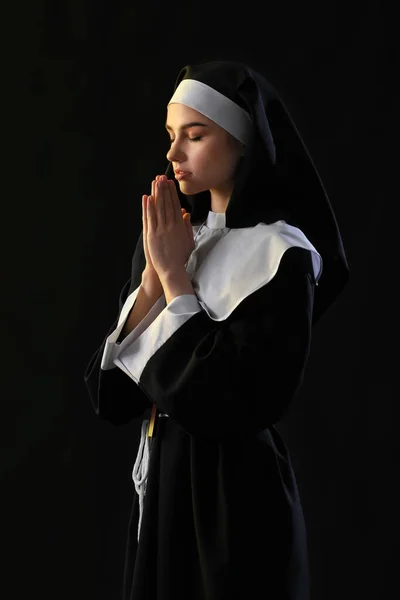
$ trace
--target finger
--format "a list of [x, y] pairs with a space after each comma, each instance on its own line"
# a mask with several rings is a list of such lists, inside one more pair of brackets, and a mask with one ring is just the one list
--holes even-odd
[[194, 237], [193, 232], [193, 227], [191, 221], [191, 217], [190, 213], [186, 213], [183, 218], [184, 218], [185, 224], [187, 224], [189, 231], [189, 233], [190, 235], [192, 241]]
[[192, 226], [190, 220], [190, 214], [188, 213], [185, 214], [183, 218], [185, 224], [188, 237], [190, 242], [193, 243], [193, 231]]
[[174, 217], [176, 221], [179, 219], [181, 206], [180, 202], [174, 182], [172, 180], [168, 180], [167, 185], [169, 192], [174, 213]]
[[[165, 181], [162, 181], [161, 185], [162, 187], [164, 202], [165, 208], [165, 212], [166, 224], [170, 223], [174, 223], [178, 221], [176, 217], [169, 189], [169, 187]], [[179, 219], [181, 216], [179, 213]]]
[[156, 222], [155, 226], [161, 225], [164, 226], [165, 224], [165, 204], [162, 189], [161, 189], [159, 180], [155, 182], [155, 185], [154, 211]]
[[167, 183], [172, 197], [178, 200], [179, 205], [180, 207], [180, 201], [177, 192], [176, 186], [173, 180], [167, 180]]
[[151, 186], [151, 195], [154, 199], [155, 197], [155, 188], [156, 180], [153, 180]]
[[147, 200], [147, 212], [146, 210], [147, 232], [148, 234], [154, 231], [156, 226], [155, 221], [154, 199], [154, 197], [150, 196], [149, 196]]
[[146, 236], [147, 234], [147, 195], [143, 195], [142, 198], [142, 210], [143, 230], [143, 235]]

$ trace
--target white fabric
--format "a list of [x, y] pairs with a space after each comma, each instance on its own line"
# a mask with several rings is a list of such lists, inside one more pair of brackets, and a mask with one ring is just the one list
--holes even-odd
[[269, 282], [276, 275], [280, 261], [286, 249], [295, 246], [311, 250], [315, 278], [318, 283], [322, 270], [322, 258], [300, 229], [294, 227], [283, 221], [268, 225], [260, 223], [254, 227], [227, 230], [225, 226], [225, 213], [209, 212], [206, 222], [199, 233], [200, 226], [194, 226], [194, 233], [199, 232], [194, 249], [186, 266], [186, 270], [190, 276], [195, 295], [185, 294], [174, 298], [168, 306], [163, 293], [142, 321], [120, 344], [115, 344], [136, 298], [139, 288], [130, 294], [123, 307], [117, 327], [107, 339], [103, 355], [101, 368], [107, 370], [117, 366], [138, 384], [143, 370], [150, 359], [165, 342], [189, 319], [202, 309], [215, 321], [225, 320], [245, 298]]
[[259, 223], [254, 227], [227, 230], [225, 226], [225, 213], [217, 213], [210, 211], [205, 225], [201, 230], [196, 241], [196, 248], [192, 253], [186, 266], [186, 270], [191, 276], [191, 281], [200, 305], [207, 313], [210, 318], [217, 321], [225, 320], [245, 298], [269, 282], [275, 275], [279, 267], [280, 261], [285, 251], [294, 246], [311, 250], [314, 275], [317, 282], [322, 272], [322, 258], [316, 249], [309, 241], [301, 230], [288, 224], [282, 220], [272, 224]]
[[[322, 258], [314, 247], [300, 230], [281, 220], [269, 226], [260, 222], [256, 227], [228, 230], [225, 226], [225, 213], [217, 213], [210, 211], [203, 227], [195, 225], [196, 245], [186, 265], [196, 295], [185, 294], [174, 298], [168, 306], [163, 293], [141, 322], [120, 344], [116, 342], [139, 292], [139, 287], [129, 295], [123, 306], [117, 327], [107, 339], [100, 367], [105, 370], [118, 367], [138, 384], [143, 371], [149, 360], [170, 337], [195, 314], [203, 309], [211, 319], [218, 321], [226, 319], [245, 298], [271, 280], [277, 272], [281, 258], [287, 249], [294, 246], [311, 250], [315, 278], [317, 283], [322, 271]], [[149, 420], [145, 418], [142, 423], [140, 444], [132, 475], [139, 501], [138, 541], [142, 521], [144, 500], [146, 492], [151, 446], [148, 430]], [[165, 413], [159, 416], [169, 416]]]
[[128, 346], [142, 334], [145, 330], [163, 310], [166, 305], [165, 295], [163, 293], [139, 324], [118, 344], [116, 343], [128, 317], [129, 313], [135, 302], [140, 288], [139, 285], [127, 298], [122, 308], [117, 327], [110, 335], [107, 339], [103, 353], [101, 367], [104, 370], [115, 368], [114, 360], [122, 350]]
[[252, 130], [252, 122], [250, 116], [244, 109], [224, 95], [213, 88], [197, 80], [189, 79], [185, 79], [180, 82], [168, 104], [175, 103], [183, 104], [201, 113], [219, 125], [244, 144], [247, 144], [250, 138]]
[[139, 540], [140, 531], [142, 522], [144, 499], [146, 494], [148, 473], [148, 469], [150, 458], [150, 439], [147, 434], [149, 423], [149, 419], [143, 419], [141, 427], [141, 435], [138, 452], [132, 473], [132, 477], [135, 487], [135, 489], [139, 497], [139, 510], [138, 533], [138, 542]]
[[139, 384], [142, 373], [148, 362], [161, 346], [189, 319], [196, 313], [201, 311], [201, 307], [195, 295], [187, 294], [174, 298], [150, 324], [145, 331], [128, 345], [124, 345], [125, 339], [121, 344], [119, 349], [115, 350], [114, 355], [114, 363], [133, 379], [134, 382]]

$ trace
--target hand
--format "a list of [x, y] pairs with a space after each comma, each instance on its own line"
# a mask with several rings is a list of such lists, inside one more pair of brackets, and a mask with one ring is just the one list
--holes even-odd
[[155, 190], [156, 201], [152, 200], [146, 202], [146, 209], [147, 251], [152, 264], [161, 279], [174, 272], [184, 270], [187, 261], [195, 246], [193, 235], [193, 229], [190, 222], [190, 215], [181, 209], [179, 200], [174, 182], [167, 180], [166, 176], [161, 176], [156, 183]]
[[[143, 240], [144, 252], [146, 260], [146, 263], [144, 272], [155, 279], [159, 279], [156, 270], [154, 269], [148, 248], [147, 239], [147, 231], [148, 227], [147, 222], [147, 208], [148, 196], [143, 194], [142, 199], [142, 211], [143, 233]], [[156, 183], [160, 178], [160, 176], [156, 176], [155, 180], [152, 181], [151, 188], [151, 196], [155, 199], [156, 205], [158, 200], [159, 194], [156, 187]], [[190, 214], [186, 212], [185, 208], [181, 208], [181, 214], [186, 223], [186, 219], [190, 220]]]
[[[147, 205], [149, 196], [143, 194], [142, 199], [142, 213], [143, 235], [143, 244], [146, 261], [144, 272], [150, 276], [158, 279], [158, 276], [154, 268], [150, 255], [147, 242], [147, 232], [148, 228], [147, 219]], [[154, 199], [155, 195], [155, 184], [158, 177], [157, 175], [156, 180], [152, 180], [151, 189], [151, 194]]]

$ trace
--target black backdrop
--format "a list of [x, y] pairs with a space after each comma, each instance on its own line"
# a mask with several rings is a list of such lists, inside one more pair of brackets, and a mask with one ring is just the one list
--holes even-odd
[[261, 70], [279, 90], [318, 168], [338, 218], [351, 270], [351, 282], [333, 308], [314, 330], [313, 345], [303, 387], [279, 427], [291, 451], [301, 493], [309, 536], [312, 600], [386, 599], [397, 582], [398, 493], [395, 479], [399, 445], [394, 410], [396, 371], [396, 223], [394, 211], [397, 200], [395, 114], [395, 38], [389, 24], [394, 22], [383, 3], [318, 2], [265, 4], [263, 15], [255, 3], [135, 3], [122, 0], [106, 3], [73, 0], [55, 3], [41, 0], [15, 6], [12, 19], [3, 21], [6, 44], [3, 79], [7, 107], [3, 112], [5, 161], [2, 207], [2, 328], [2, 427], [1, 482], [2, 598], [118, 600], [121, 584], [126, 531], [133, 494], [131, 472], [137, 449], [138, 421], [118, 429], [94, 416], [83, 382], [84, 367], [115, 318], [119, 291], [129, 275], [131, 256], [141, 229], [141, 194], [149, 193], [151, 179], [165, 170], [168, 145], [163, 123], [176, 74], [184, 64], [217, 58], [242, 60]]

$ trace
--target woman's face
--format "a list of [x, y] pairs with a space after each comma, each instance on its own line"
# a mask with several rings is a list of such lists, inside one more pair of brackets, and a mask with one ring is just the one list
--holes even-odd
[[192, 195], [209, 189], [215, 202], [228, 201], [233, 188], [234, 176], [240, 157], [243, 153], [244, 145], [224, 129], [197, 111], [182, 104], [174, 103], [167, 106], [167, 117], [166, 128], [170, 136], [171, 146], [166, 156], [173, 166], [174, 171], [180, 170], [190, 173], [187, 177], [179, 181], [180, 190], [187, 195]]

